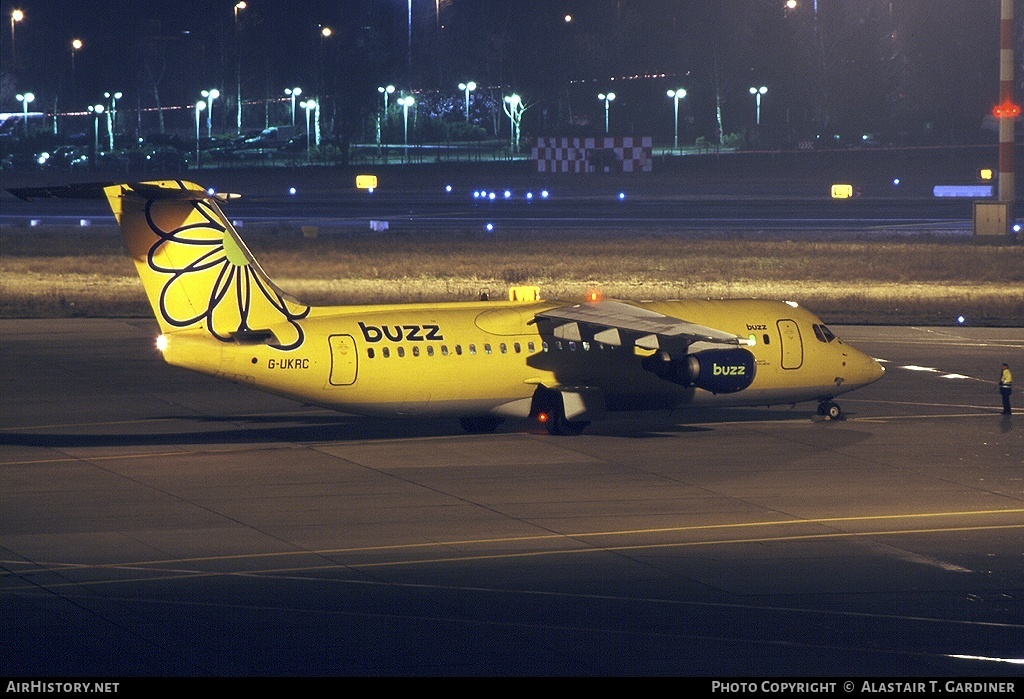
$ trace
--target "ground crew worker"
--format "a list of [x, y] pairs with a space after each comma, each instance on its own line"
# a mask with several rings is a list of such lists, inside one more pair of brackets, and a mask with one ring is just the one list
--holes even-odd
[[1003, 415], [1011, 415], [1010, 397], [1012, 390], [1012, 375], [1007, 364], [1003, 363], [1001, 366], [1001, 373], [999, 381], [999, 389], [1002, 397], [1003, 409]]

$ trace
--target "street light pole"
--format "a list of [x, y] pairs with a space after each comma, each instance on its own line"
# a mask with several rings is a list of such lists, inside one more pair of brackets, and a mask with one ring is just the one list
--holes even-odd
[[459, 83], [459, 89], [464, 91], [465, 95], [465, 112], [466, 122], [469, 123], [470, 109], [470, 93], [476, 89], [477, 85], [473, 80], [465, 83]]
[[97, 104], [88, 107], [88, 111], [94, 114], [94, 139], [93, 162], [93, 166], [95, 167], [97, 158], [100, 151], [99, 148], [99, 118], [105, 109], [103, 104]]
[[404, 135], [405, 155], [407, 161], [408, 159], [408, 114], [409, 108], [415, 104], [415, 99], [410, 95], [399, 98], [399, 104], [403, 107], [404, 119]]
[[114, 132], [116, 129], [116, 102], [123, 96], [122, 92], [105, 92], [104, 97], [111, 100], [110, 110], [107, 113], [107, 126], [110, 150], [113, 151], [115, 147], [114, 140]]
[[237, 134], [241, 134], [242, 122], [241, 72], [241, 57], [242, 51], [241, 46], [239, 16], [240, 11], [246, 9], [247, 5], [244, 0], [241, 0], [235, 4], [233, 9], [234, 15], [236, 50], [236, 81], [237, 91], [236, 95], [237, 111]]
[[667, 96], [673, 99], [674, 107], [674, 144], [673, 149], [678, 152], [679, 149], [679, 143], [678, 139], [679, 129], [679, 100], [686, 96], [686, 90], [681, 88], [667, 91]]
[[299, 87], [285, 88], [285, 94], [290, 96], [291, 104], [291, 126], [294, 127], [295, 125], [296, 98], [302, 94], [302, 89]]
[[310, 158], [311, 150], [310, 116], [312, 111], [316, 108], [316, 101], [312, 99], [308, 99], [301, 102], [299, 106], [305, 110], [306, 114], [306, 126], [307, 148], [307, 162]]
[[196, 168], [199, 169], [201, 165], [200, 157], [200, 114], [207, 106], [204, 101], [201, 100], [196, 102], [195, 107], [196, 148]]
[[749, 93], [755, 96], [756, 106], [756, 125], [760, 125], [761, 102], [761, 98], [768, 90], [767, 86], [762, 86], [758, 88], [753, 87], [749, 88]]
[[[378, 86], [378, 91], [383, 97], [384, 110], [383, 113], [383, 120], [385, 127], [388, 122], [388, 104], [389, 96], [395, 92], [395, 86], [391, 84], [385, 86]], [[377, 122], [378, 134], [378, 144], [383, 143], [385, 129], [382, 129], [382, 121], [379, 115]]]
[[29, 92], [22, 94], [17, 94], [16, 99], [22, 104], [23, 110], [23, 123], [24, 135], [27, 139], [28, 133], [28, 104], [34, 101], [35, 97], [33, 93]]
[[609, 106], [611, 101], [614, 101], [616, 96], [614, 92], [610, 92], [606, 94], [601, 92], [598, 96], [599, 100], [604, 100], [605, 108], [605, 130], [606, 136], [609, 132]]
[[383, 94], [384, 106], [384, 114], [386, 119], [388, 109], [388, 105], [389, 95], [393, 94], [396, 89], [394, 85], [389, 84], [385, 88], [384, 86], [380, 86], [377, 88], [379, 93]]
[[208, 137], [212, 137], [212, 117], [213, 103], [220, 95], [219, 90], [216, 89], [204, 90], [200, 94], [207, 99], [208, 105], [207, 119]]
[[504, 99], [503, 109], [510, 119], [510, 145], [509, 160], [513, 159], [515, 154], [518, 150], [520, 138], [520, 127], [522, 116], [527, 107], [522, 98], [518, 94], [514, 93]]
[[12, 65], [16, 68], [17, 60], [15, 41], [15, 31], [16, 23], [23, 21], [25, 17], [24, 11], [15, 8], [11, 13], [11, 43]]
[[76, 52], [83, 47], [82, 39], [76, 38], [71, 41], [71, 85], [72, 99], [74, 98], [75, 88], [75, 60]]
[[326, 71], [325, 40], [332, 36], [333, 31], [330, 27], [321, 25], [320, 33], [319, 54], [316, 82], [316, 91], [319, 97], [326, 95], [326, 82], [324, 76]]

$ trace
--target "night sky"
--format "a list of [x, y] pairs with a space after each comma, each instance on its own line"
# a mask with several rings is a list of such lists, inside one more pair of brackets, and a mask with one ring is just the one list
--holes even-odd
[[[390, 83], [416, 93], [423, 109], [455, 120], [462, 98], [456, 84], [473, 79], [482, 86], [474, 98], [473, 122], [492, 132], [502, 124], [485, 103], [517, 90], [530, 105], [523, 129], [536, 134], [589, 133], [603, 127], [602, 91], [616, 90], [613, 131], [666, 137], [673, 125], [666, 90], [681, 87], [689, 91], [682, 112], [684, 140], [717, 136], [718, 104], [725, 134], [752, 129], [756, 114], [749, 87], [765, 85], [761, 131], [779, 145], [820, 133], [875, 133], [894, 143], [960, 143], [988, 139], [983, 123], [998, 94], [998, 0], [817, 0], [802, 0], [796, 9], [786, 10], [783, 0], [440, 0], [414, 0], [411, 55], [408, 47], [407, 0], [249, 0], [235, 25], [232, 0], [165, 0], [159, 3], [118, 0], [21, 0], [3, 3], [1, 111], [19, 111], [14, 94], [31, 89], [48, 111], [80, 110], [100, 100], [104, 90], [125, 92], [124, 109], [163, 106], [181, 107], [168, 128], [188, 128], [187, 112], [203, 88], [218, 87], [224, 93], [220, 127], [229, 128], [240, 67], [243, 100], [260, 100], [246, 111], [246, 129], [284, 118], [283, 88], [296, 85], [321, 98], [333, 132], [359, 139], [381, 105], [376, 87]], [[24, 10], [26, 19], [15, 26], [13, 52], [9, 19], [14, 6]], [[1017, 57], [1017, 94], [1024, 92], [1024, 50]], [[78, 36], [85, 44], [75, 55], [73, 75], [70, 42]], [[334, 31], [326, 40], [318, 32], [323, 25]], [[268, 97], [276, 100], [268, 110], [261, 103]]]

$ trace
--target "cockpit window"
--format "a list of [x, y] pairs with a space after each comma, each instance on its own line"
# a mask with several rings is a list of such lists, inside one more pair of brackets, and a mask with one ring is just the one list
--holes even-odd
[[816, 337], [820, 341], [827, 344], [837, 340], [836, 336], [823, 324], [814, 324], [812, 327]]

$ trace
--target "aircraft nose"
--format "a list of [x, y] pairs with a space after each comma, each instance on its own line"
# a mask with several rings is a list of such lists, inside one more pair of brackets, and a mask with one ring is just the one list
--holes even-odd
[[855, 355], [850, 357], [854, 376], [853, 382], [859, 385], [866, 385], [874, 382], [882, 378], [885, 373], [885, 369], [877, 360], [870, 356], [859, 351], [855, 351]]
[[885, 373], [885, 369], [875, 358], [868, 357], [870, 364], [869, 373], [871, 382], [877, 381], [883, 377]]

